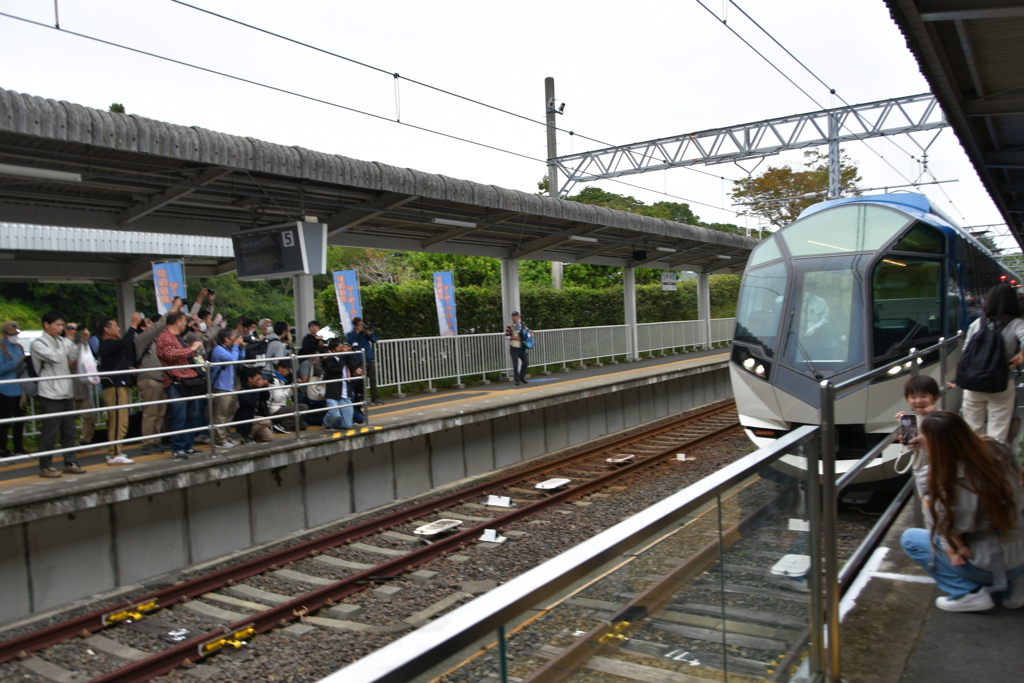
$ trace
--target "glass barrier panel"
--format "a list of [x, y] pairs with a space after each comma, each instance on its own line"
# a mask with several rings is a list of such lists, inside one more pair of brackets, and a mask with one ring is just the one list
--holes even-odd
[[575, 683], [603, 680], [661, 681], [681, 683], [700, 681], [799, 681], [801, 665], [808, 655], [810, 528], [803, 480], [770, 468], [735, 485], [710, 503], [691, 511], [671, 527], [657, 531], [626, 552], [575, 582], [571, 587], [504, 625], [504, 641], [494, 632], [414, 681], [455, 683], [519, 681], [533, 683], [556, 680]]

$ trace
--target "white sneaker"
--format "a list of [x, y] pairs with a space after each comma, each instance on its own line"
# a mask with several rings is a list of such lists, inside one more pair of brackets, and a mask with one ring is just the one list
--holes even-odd
[[107, 465], [122, 465], [133, 464], [135, 461], [122, 454], [112, 457], [107, 455]]
[[993, 608], [995, 604], [989, 592], [983, 589], [980, 589], [974, 592], [966, 594], [957, 598], [941, 597], [937, 598], [935, 603], [938, 608], [945, 611], [956, 612], [972, 612], [985, 611]]
[[231, 448], [238, 445], [236, 442], [228, 440], [229, 441], [225, 441], [217, 443], [217, 448]]
[[1002, 601], [1003, 607], [1010, 609], [1018, 609], [1024, 606], [1024, 574], [1017, 577], [1010, 582], [1010, 590], [1006, 597]]

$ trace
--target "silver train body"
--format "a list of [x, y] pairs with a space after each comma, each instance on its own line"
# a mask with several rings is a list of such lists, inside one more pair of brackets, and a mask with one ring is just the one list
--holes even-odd
[[[828, 379], [837, 384], [904, 357], [913, 348], [923, 349], [968, 327], [989, 288], [1003, 282], [1020, 287], [1018, 276], [1002, 267], [974, 237], [958, 227], [920, 195], [908, 193], [857, 197], [824, 202], [806, 209], [797, 220], [760, 244], [751, 254], [740, 289], [730, 373], [741, 422], [749, 437], [760, 447], [801, 425], [819, 424], [820, 381]], [[894, 413], [907, 409], [902, 390], [910, 371], [890, 375], [837, 400], [835, 410], [840, 449], [837, 471], [841, 473], [895, 429]], [[893, 467], [901, 447], [892, 445], [859, 476], [857, 483], [879, 489], [899, 475]], [[776, 468], [803, 478], [804, 459], [787, 455]], [[924, 358], [918, 370], [939, 380], [938, 353]], [[960, 347], [951, 351], [947, 367], [954, 370]]]

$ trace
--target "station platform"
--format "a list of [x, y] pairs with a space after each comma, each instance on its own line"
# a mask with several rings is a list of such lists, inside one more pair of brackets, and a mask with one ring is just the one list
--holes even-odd
[[[273, 442], [238, 446], [213, 453], [205, 446], [188, 460], [172, 460], [169, 453], [136, 457], [139, 447], [125, 450], [135, 464], [108, 467], [102, 446], [80, 452], [78, 461], [88, 472], [54, 479], [39, 478], [37, 460], [0, 461], [0, 582], [0, 624], [65, 606], [88, 596], [141, 587], [179, 571], [265, 545], [540, 456], [731, 397], [725, 348], [533, 376], [525, 386], [504, 382], [394, 399], [368, 411], [368, 424], [346, 432], [311, 428], [300, 434], [278, 434]], [[61, 581], [68, 567], [76, 567], [75, 582]]]
[[989, 683], [1014, 683], [1024, 678], [1024, 610], [1010, 610], [997, 605], [992, 611], [974, 613], [954, 613], [942, 611], [935, 606], [935, 599], [942, 594], [927, 573], [903, 553], [899, 541], [902, 531], [915, 525], [912, 499], [841, 603], [841, 611], [845, 612], [841, 628], [841, 670], [843, 683], [938, 683], [983, 680]]

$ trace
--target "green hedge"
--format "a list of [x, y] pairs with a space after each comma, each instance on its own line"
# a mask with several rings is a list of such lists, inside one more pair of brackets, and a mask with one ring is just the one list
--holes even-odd
[[[524, 320], [534, 329], [619, 325], [625, 322], [622, 286], [604, 289], [567, 288], [562, 290], [525, 289], [520, 296]], [[381, 337], [392, 339], [437, 336], [438, 328], [432, 288], [429, 282], [402, 286], [386, 284], [361, 287], [361, 301], [366, 324]], [[697, 319], [696, 280], [680, 282], [676, 292], [662, 292], [660, 285], [637, 286], [637, 316], [640, 323]], [[455, 290], [457, 319], [460, 334], [500, 332], [507, 323], [502, 319], [500, 290], [481, 287], [462, 287]], [[735, 312], [740, 276], [720, 274], [710, 277], [712, 318], [731, 317]], [[340, 325], [334, 289], [324, 289], [317, 296], [317, 314], [319, 319], [337, 329]]]

